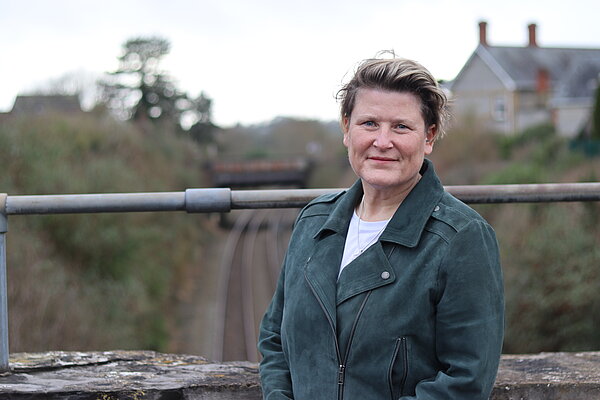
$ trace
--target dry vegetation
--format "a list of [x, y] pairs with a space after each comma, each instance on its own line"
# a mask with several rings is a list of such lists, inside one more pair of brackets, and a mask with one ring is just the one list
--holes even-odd
[[[201, 276], [207, 248], [211, 245], [213, 224], [208, 218], [177, 213], [39, 216], [10, 216], [8, 253], [11, 351], [127, 349], [167, 349], [178, 324], [172, 310], [188, 287], [189, 276]], [[507, 326], [505, 352], [525, 352], [600, 349], [600, 247], [600, 204], [594, 203], [488, 205], [475, 207], [494, 225], [500, 241], [506, 285]], [[0, 193], [19, 194], [173, 191], [205, 186], [201, 167], [206, 160], [203, 152], [190, 140], [160, 128], [145, 128], [117, 122], [103, 116], [94, 114], [73, 118], [51, 116], [44, 118], [7, 121], [0, 126], [0, 160], [4, 168], [0, 178]], [[540, 127], [509, 138], [485, 133], [473, 121], [453, 128], [448, 137], [437, 143], [432, 159], [445, 184], [568, 182], [597, 180], [600, 175], [600, 160], [572, 150], [569, 142], [554, 135], [551, 127]], [[253, 158], [310, 157], [315, 163], [311, 187], [344, 187], [352, 183], [337, 125], [283, 118], [261, 126], [232, 128], [217, 134], [220, 156], [226, 158]]]
[[[505, 281], [506, 305], [506, 332], [504, 353], [517, 353], [555, 351], [600, 350], [600, 268], [600, 203], [555, 203], [484, 205], [474, 207], [495, 227], [500, 245]], [[600, 159], [587, 157], [572, 148], [574, 143], [556, 136], [551, 126], [539, 126], [511, 137], [488, 134], [471, 126], [463, 128], [458, 127], [439, 143], [432, 157], [445, 184], [512, 184], [597, 181], [600, 174]]]
[[[125, 348], [166, 349], [169, 341], [169, 329], [173, 328], [173, 315], [169, 312], [181, 287], [180, 283], [191, 268], [202, 268], [202, 249], [208, 240], [200, 218], [200, 228], [191, 217], [180, 213], [120, 214], [29, 216], [13, 216], [9, 218], [7, 259], [8, 269], [10, 346], [13, 352], [24, 351]], [[0, 191], [13, 195], [24, 194], [96, 193], [183, 190], [188, 187], [201, 187], [203, 183], [199, 163], [199, 153], [189, 141], [158, 129], [142, 129], [101, 116], [87, 115], [78, 117], [51, 116], [9, 121], [0, 126], [0, 160], [6, 167], [0, 177]]]

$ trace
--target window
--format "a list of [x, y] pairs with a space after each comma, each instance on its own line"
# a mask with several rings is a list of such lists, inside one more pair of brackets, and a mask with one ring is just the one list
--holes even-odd
[[492, 115], [494, 120], [499, 121], [505, 121], [506, 119], [506, 101], [504, 96], [499, 96], [494, 99]]

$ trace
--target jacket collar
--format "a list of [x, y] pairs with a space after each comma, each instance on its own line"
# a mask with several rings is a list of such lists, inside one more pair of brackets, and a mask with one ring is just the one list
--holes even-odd
[[338, 203], [333, 210], [323, 225], [313, 237], [317, 237], [326, 231], [332, 231], [346, 236], [350, 220], [354, 211], [354, 209], [359, 202], [363, 194], [362, 184], [359, 178], [338, 200]]
[[415, 247], [418, 243], [426, 225], [437, 204], [439, 203], [444, 193], [444, 188], [435, 173], [433, 165], [430, 160], [424, 160], [421, 172], [422, 178], [404, 200], [394, 215], [386, 228], [380, 238], [381, 241], [393, 242], [408, 247]]
[[[432, 162], [425, 159], [420, 171], [422, 178], [404, 200], [393, 216], [380, 238], [381, 241], [393, 242], [408, 247], [415, 247], [418, 243], [425, 226], [435, 207], [443, 197], [444, 189], [435, 172]], [[315, 235], [315, 238], [327, 231], [332, 231], [346, 236], [352, 212], [362, 196], [363, 192], [361, 180], [357, 180], [345, 194], [339, 198], [337, 204], [321, 228]]]

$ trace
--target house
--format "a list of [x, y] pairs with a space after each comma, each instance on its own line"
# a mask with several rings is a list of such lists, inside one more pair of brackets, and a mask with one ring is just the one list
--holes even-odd
[[76, 95], [19, 95], [16, 99], [10, 114], [15, 116], [20, 115], [38, 115], [48, 113], [78, 113], [82, 112], [78, 96]]
[[13, 117], [24, 116], [37, 116], [51, 113], [72, 114], [82, 113], [82, 111], [78, 95], [18, 95], [11, 110], [6, 113], [0, 113], [0, 122], [7, 120]]
[[535, 24], [528, 25], [528, 45], [523, 47], [493, 46], [487, 42], [487, 22], [479, 22], [479, 44], [460, 72], [449, 86], [453, 100], [454, 113], [458, 117], [470, 115], [483, 122], [488, 129], [508, 134], [517, 132], [534, 125], [547, 122], [552, 122], [560, 134], [569, 137], [575, 136], [588, 124], [600, 73], [600, 49], [566, 48], [540, 47], [537, 42]]

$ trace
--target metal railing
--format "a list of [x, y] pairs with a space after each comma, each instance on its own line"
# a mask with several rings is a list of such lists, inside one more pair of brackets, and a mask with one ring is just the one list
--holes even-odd
[[[227, 188], [209, 188], [205, 189], [188, 189], [181, 192], [94, 194], [11, 196], [0, 193], [0, 373], [10, 373], [9, 354], [7, 296], [6, 265], [6, 235], [8, 231], [8, 215], [87, 213], [181, 211], [191, 213], [229, 212], [234, 209], [289, 208], [300, 208], [319, 195], [338, 192], [345, 189], [298, 189], [276, 190], [247, 190], [233, 191]], [[465, 202], [474, 204], [544, 202], [600, 201], [600, 183], [570, 183], [564, 184], [450, 186], [444, 187], [448, 192]]]

